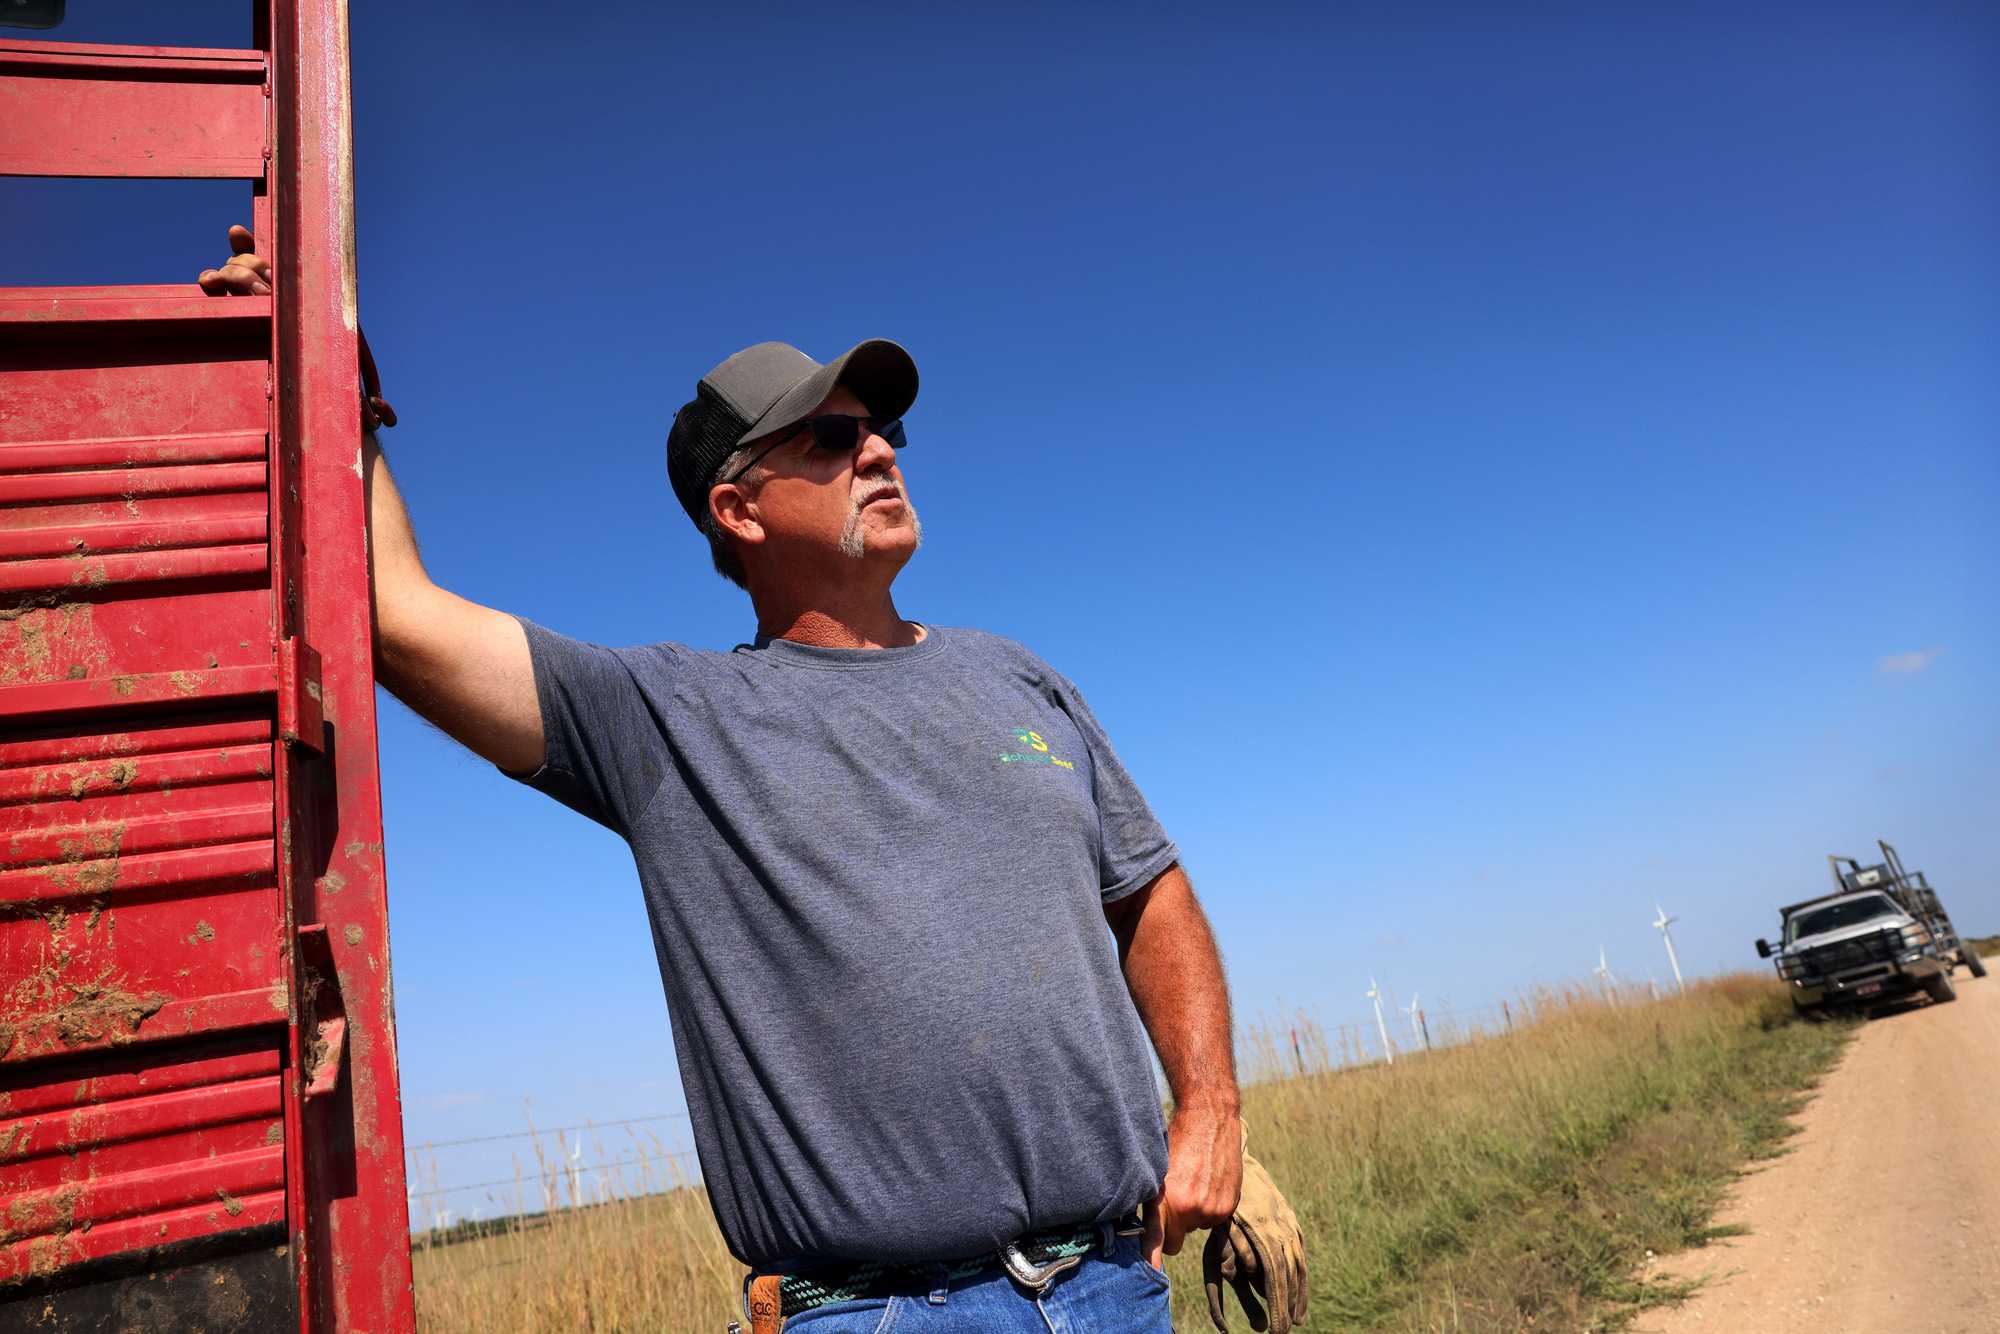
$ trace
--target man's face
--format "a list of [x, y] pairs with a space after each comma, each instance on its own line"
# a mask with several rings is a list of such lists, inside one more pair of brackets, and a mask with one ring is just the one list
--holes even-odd
[[[755, 518], [765, 558], [827, 567], [837, 577], [845, 561], [887, 562], [897, 570], [918, 547], [922, 530], [907, 493], [894, 450], [882, 436], [872, 431], [863, 434], [854, 449], [837, 451], [819, 449], [810, 430], [801, 430], [767, 454], [754, 470], [747, 504], [736, 511]], [[868, 408], [845, 386], [836, 386], [811, 415], [868, 415]], [[732, 508], [725, 499], [722, 512], [726, 520]]]

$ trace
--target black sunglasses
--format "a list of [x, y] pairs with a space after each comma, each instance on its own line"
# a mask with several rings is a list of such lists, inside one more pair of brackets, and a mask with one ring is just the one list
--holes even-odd
[[899, 450], [906, 446], [906, 436], [901, 419], [879, 422], [873, 417], [838, 414], [812, 417], [786, 430], [729, 477], [720, 479], [721, 484], [734, 483], [775, 449], [795, 438], [801, 431], [809, 429], [813, 437], [812, 449], [832, 454], [850, 453], [863, 437], [864, 430], [881, 435], [892, 448]]

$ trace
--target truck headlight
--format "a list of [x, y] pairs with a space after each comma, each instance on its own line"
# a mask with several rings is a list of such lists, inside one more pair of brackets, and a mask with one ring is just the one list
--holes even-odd
[[1902, 927], [1900, 932], [1902, 943], [1905, 948], [1917, 948], [1931, 943], [1932, 937], [1931, 932], [1922, 925], [1913, 924]]
[[1804, 971], [1803, 961], [1795, 957], [1787, 956], [1781, 956], [1777, 965], [1778, 975], [1785, 980], [1796, 980]]

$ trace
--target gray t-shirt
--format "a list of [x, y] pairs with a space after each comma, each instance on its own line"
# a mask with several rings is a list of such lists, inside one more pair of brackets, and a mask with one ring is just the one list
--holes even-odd
[[524, 780], [625, 836], [633, 851], [653, 928], [696, 1145], [716, 1219], [733, 1255], [754, 1267], [831, 1257], [908, 1261], [974, 1256], [1032, 1228], [1113, 1218], [1154, 1196], [1167, 1168], [1165, 1131], [1146, 1038], [1101, 909], [1174, 865], [1177, 854], [1073, 685], [1015, 642], [974, 630], [934, 627], [911, 648], [832, 651], [774, 639], [720, 654], [669, 643], [617, 650], [577, 642], [526, 622], [547, 743], [545, 766]]

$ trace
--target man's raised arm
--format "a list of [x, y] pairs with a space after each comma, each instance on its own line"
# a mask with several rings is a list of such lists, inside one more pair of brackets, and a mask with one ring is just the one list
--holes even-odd
[[369, 511], [377, 679], [414, 711], [469, 748], [508, 771], [527, 772], [541, 766], [546, 746], [527, 638], [515, 617], [467, 600], [432, 583], [422, 564], [408, 513], [372, 432], [364, 438], [363, 456]]
[[[506, 769], [522, 773], [540, 767], [546, 747], [526, 633], [512, 616], [471, 602], [433, 584], [423, 566], [408, 513], [371, 429], [363, 441], [364, 475], [368, 502], [377, 679], [414, 711], [475, 752]], [[252, 234], [238, 225], [230, 229], [231, 258], [221, 268], [202, 271], [197, 282], [210, 295], [269, 294], [273, 276], [268, 261], [255, 254]], [[392, 413], [364, 410], [364, 420], [394, 422]]]

